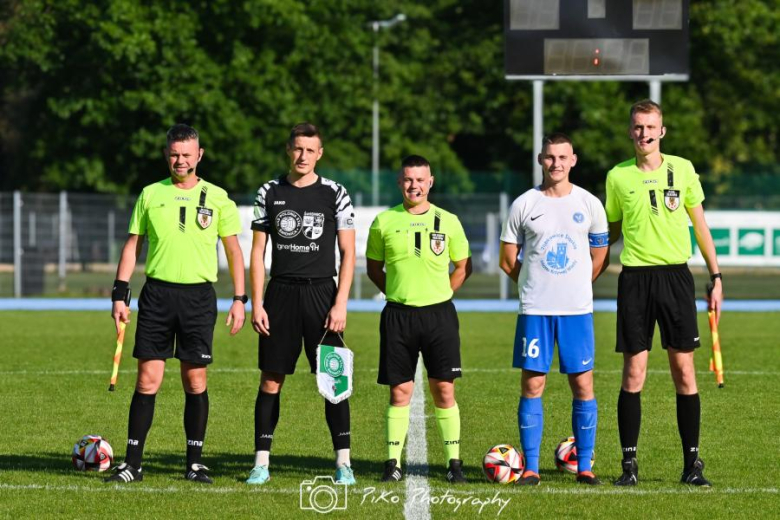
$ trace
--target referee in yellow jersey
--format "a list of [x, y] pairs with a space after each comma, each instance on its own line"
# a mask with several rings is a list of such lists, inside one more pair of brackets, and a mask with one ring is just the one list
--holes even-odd
[[[456, 216], [428, 202], [428, 195], [434, 183], [429, 162], [421, 156], [413, 155], [403, 159], [398, 180], [404, 203], [378, 214], [370, 229], [366, 253], [368, 277], [387, 296], [387, 304], [382, 313], [380, 327], [380, 354], [378, 384], [390, 385], [390, 403], [386, 414], [388, 456], [382, 478], [383, 482], [401, 481], [403, 475], [400, 468], [401, 455], [409, 424], [410, 406], [418, 357], [422, 353], [448, 464], [447, 480], [452, 483], [466, 483], [459, 454], [460, 438], [460, 413], [455, 399], [454, 379], [461, 376], [460, 346], [458, 317], [451, 298], [472, 272], [469, 245], [461, 224]], [[450, 273], [450, 262], [454, 263], [454, 270]]]
[[213, 332], [217, 317], [216, 295], [211, 283], [217, 280], [217, 241], [221, 238], [229, 264], [234, 288], [234, 298], [227, 319], [231, 334], [236, 334], [244, 325], [246, 301], [243, 259], [237, 236], [242, 231], [236, 206], [224, 190], [196, 175], [197, 166], [204, 154], [196, 129], [178, 123], [168, 130], [164, 153], [171, 177], [145, 187], [135, 205], [129, 227], [129, 236], [122, 252], [112, 293], [113, 308], [112, 315], [118, 331], [121, 323], [128, 323], [130, 311], [125, 302], [131, 276], [146, 236], [149, 244], [145, 270], [147, 279], [139, 298], [139, 314], [133, 355], [138, 359], [138, 372], [135, 392], [130, 407], [126, 459], [105, 482], [126, 483], [144, 479], [141, 464], [145, 440], [152, 423], [156, 396], [163, 379], [166, 359], [174, 357], [180, 360], [181, 377], [185, 393], [184, 427], [187, 441], [187, 462], [184, 475], [187, 480], [208, 484], [213, 483], [201, 461], [209, 408], [206, 368], [212, 361]]
[[610, 229], [610, 243], [615, 242], [622, 233], [624, 245], [620, 258], [623, 266], [618, 282], [616, 351], [623, 354], [623, 375], [618, 401], [618, 425], [622, 454], [622, 475], [614, 484], [620, 486], [637, 486], [638, 480], [637, 451], [641, 420], [641, 398], [656, 322], [659, 328], [662, 348], [666, 350], [676, 394], [677, 420], [683, 455], [682, 483], [693, 486], [710, 487], [711, 483], [703, 475], [704, 463], [699, 456], [701, 406], [696, 379], [694, 352], [700, 345], [693, 278], [687, 264], [692, 250], [688, 221], [692, 224], [693, 234], [708, 268], [714, 286], [709, 304], [719, 320], [723, 299], [723, 286], [715, 248], [702, 205], [704, 195], [699, 177], [689, 160], [661, 152], [661, 141], [666, 134], [661, 107], [651, 100], [643, 100], [631, 106], [629, 134], [634, 146], [635, 157], [618, 164], [608, 173], [606, 183], [606, 212]]

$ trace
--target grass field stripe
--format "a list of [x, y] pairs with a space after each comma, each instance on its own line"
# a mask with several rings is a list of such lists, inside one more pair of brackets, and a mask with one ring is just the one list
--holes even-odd
[[429, 496], [430, 491], [427, 479], [428, 468], [425, 411], [425, 387], [422, 372], [422, 360], [418, 359], [410, 412], [410, 422], [407, 436], [405, 485], [406, 491], [406, 499], [404, 505], [404, 517], [408, 520], [430, 520], [430, 511], [428, 501], [414, 498]]
[[[99, 375], [104, 374], [105, 370], [26, 370], [0, 370], [0, 375], [7, 376], [19, 375], [44, 376], [49, 375], [53, 376], [72, 375]], [[512, 368], [464, 368], [462, 373], [515, 373], [520, 374], [520, 370]], [[770, 371], [730, 370], [728, 375], [749, 376], [770, 376], [775, 377], [780, 376], [780, 371]], [[243, 368], [226, 367], [222, 368], [209, 368], [208, 372], [213, 374], [226, 373], [257, 373], [257, 368]], [[669, 369], [650, 369], [646, 371], [648, 375], [669, 375]], [[605, 370], [596, 368], [595, 374], [621, 374], [622, 370], [617, 369]], [[119, 374], [136, 374], [136, 368], [119, 370]], [[355, 372], [377, 372], [377, 368], [362, 368], [353, 370]], [[178, 366], [165, 369], [166, 373], [179, 374]], [[710, 370], [699, 370], [696, 374], [710, 377]]]
[[[726, 488], [692, 489], [684, 487], [653, 489], [585, 488], [572, 483], [572, 487], [538, 487], [531, 490], [520, 489], [509, 486], [496, 487], [478, 492], [458, 490], [451, 487], [437, 486], [430, 489], [432, 493], [438, 494], [448, 491], [450, 495], [464, 496], [489, 497], [497, 490], [503, 495], [536, 495], [540, 494], [557, 495], [692, 495], [701, 494], [705, 496], [714, 494], [727, 495], [763, 494], [770, 495], [780, 494], [780, 488]], [[249, 495], [260, 494], [283, 495], [299, 495], [299, 488], [240, 487], [198, 486], [177, 487], [171, 486], [157, 488], [144, 485], [133, 484], [128, 486], [99, 484], [94, 485], [55, 485], [33, 484], [0, 484], [0, 491], [29, 491], [118, 493], [175, 494], [226, 494]], [[365, 492], [363, 488], [350, 488], [350, 495], [363, 496]]]

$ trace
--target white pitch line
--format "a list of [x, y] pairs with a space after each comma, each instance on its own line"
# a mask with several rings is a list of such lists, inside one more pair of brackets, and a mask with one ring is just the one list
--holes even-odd
[[[739, 494], [780, 494], [780, 488], [720, 488], [716, 486], [711, 488], [698, 488], [682, 486], [675, 488], [647, 489], [629, 488], [588, 487], [578, 486], [569, 488], [549, 487], [542, 485], [531, 489], [509, 486], [497, 488], [501, 494], [518, 495], [524, 494], [529, 495], [541, 494], [558, 495], [671, 495], [724, 494], [732, 495]], [[448, 487], [433, 487], [433, 492], [446, 491], [452, 495], [477, 495], [472, 491], [454, 490]]]
[[428, 471], [426, 431], [424, 401], [425, 389], [422, 372], [422, 360], [418, 359], [415, 377], [413, 395], [411, 400], [410, 421], [407, 438], [406, 459], [407, 474], [405, 487], [406, 491], [406, 499], [404, 505], [404, 517], [408, 520], [430, 520], [429, 502], [425, 500], [415, 500], [415, 497], [428, 496], [430, 492], [427, 476]]
[[206, 486], [178, 487], [170, 486], [158, 488], [134, 485], [102, 484], [98, 486], [74, 485], [58, 485], [28, 484], [24, 485], [0, 484], [0, 491], [6, 490], [19, 491], [58, 491], [99, 492], [109, 492], [113, 493], [122, 492], [156, 494], [198, 493], [215, 494], [254, 494], [258, 493], [267, 494], [298, 494], [300, 489], [270, 488], [253, 487], [239, 488]]

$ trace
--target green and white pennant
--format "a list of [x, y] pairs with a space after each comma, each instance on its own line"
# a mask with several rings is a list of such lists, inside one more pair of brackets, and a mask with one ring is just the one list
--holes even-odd
[[317, 351], [317, 382], [319, 393], [331, 403], [336, 404], [351, 396], [353, 388], [353, 353], [349, 348], [324, 345], [319, 345]]

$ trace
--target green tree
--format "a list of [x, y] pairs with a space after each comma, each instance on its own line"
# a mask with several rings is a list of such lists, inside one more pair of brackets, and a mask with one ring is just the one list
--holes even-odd
[[[383, 192], [393, 185], [392, 169], [409, 153], [424, 153], [433, 163], [440, 191], [467, 192], [482, 187], [466, 174], [472, 170], [496, 172], [492, 180], [510, 170], [527, 175], [532, 166], [531, 83], [505, 81], [503, 66], [503, 3], [472, 0], [434, 0], [424, 3], [408, 0], [255, 0], [251, 2], [163, 0], [155, 3], [138, 0], [9, 0], [0, 5], [0, 169], [0, 189], [134, 192], [167, 174], [160, 158], [166, 129], [175, 122], [188, 122], [200, 130], [206, 153], [200, 172], [234, 192], [251, 193], [261, 182], [285, 172], [284, 142], [291, 125], [307, 119], [323, 128], [326, 150], [321, 169], [349, 180], [351, 189], [367, 190], [371, 151], [371, 104], [375, 94], [381, 103]], [[772, 170], [778, 162], [777, 125], [779, 94], [777, 28], [780, 24], [779, 0], [699, 0], [691, 4], [691, 82], [664, 85], [663, 100], [669, 134], [663, 149], [690, 158], [713, 188], [728, 193], [744, 176]], [[644, 83], [548, 82], [545, 91], [545, 131], [564, 130], [573, 136], [581, 160], [574, 175], [580, 185], [601, 191], [607, 168], [633, 153], [626, 135], [628, 106], [649, 93]], [[367, 22], [391, 17], [403, 11], [408, 21], [374, 35]], [[372, 47], [376, 42], [381, 50], [380, 78], [376, 85], [372, 75]]]

